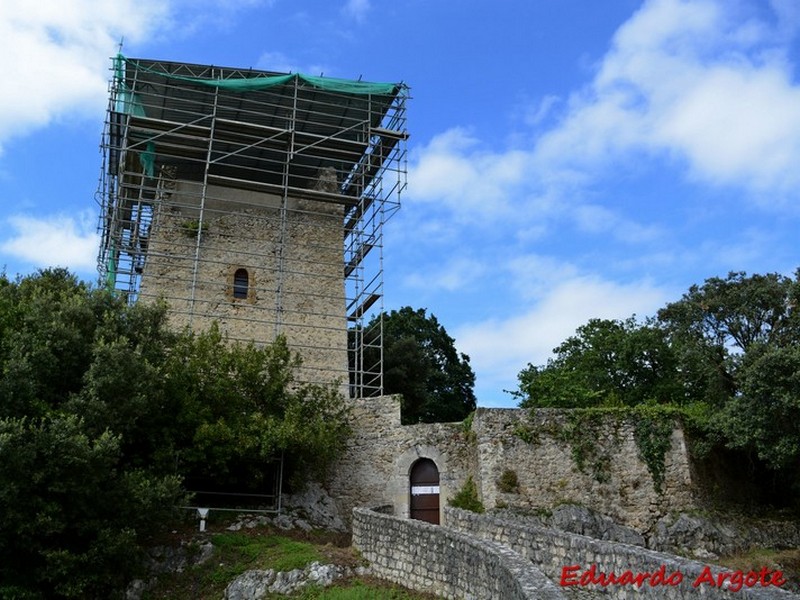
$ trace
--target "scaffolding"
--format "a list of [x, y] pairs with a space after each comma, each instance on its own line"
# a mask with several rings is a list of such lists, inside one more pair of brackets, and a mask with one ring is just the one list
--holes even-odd
[[315, 383], [341, 382], [353, 397], [378, 396], [383, 392], [381, 321], [383, 289], [383, 224], [398, 208], [406, 183], [406, 114], [407, 86], [121, 57], [114, 58], [102, 144], [103, 158], [99, 191], [101, 244], [97, 263], [102, 281], [132, 302], [165, 299], [173, 326], [204, 330], [214, 321], [231, 341], [268, 343], [281, 333], [304, 360], [298, 380]]

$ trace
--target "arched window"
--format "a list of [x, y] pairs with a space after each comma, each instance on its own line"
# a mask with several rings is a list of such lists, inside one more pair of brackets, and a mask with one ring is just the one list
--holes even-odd
[[233, 281], [233, 297], [236, 299], [247, 299], [249, 290], [249, 275], [247, 270], [243, 268], [240, 268], [235, 271]]

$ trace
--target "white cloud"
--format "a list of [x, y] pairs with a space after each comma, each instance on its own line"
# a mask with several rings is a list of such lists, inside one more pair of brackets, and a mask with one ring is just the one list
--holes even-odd
[[800, 182], [797, 166], [800, 155], [800, 88], [791, 86], [786, 73], [777, 68], [732, 68], [724, 66], [706, 70], [702, 79], [667, 111], [655, 132], [654, 142], [682, 152], [689, 160], [695, 175], [712, 181], [740, 183], [764, 190], [788, 191]]
[[[667, 301], [668, 294], [647, 281], [624, 284], [609, 281], [593, 275], [575, 275], [575, 269], [565, 264], [561, 277], [556, 272], [555, 265], [550, 263], [552, 282], [546, 290], [543, 279], [537, 282], [541, 296], [528, 311], [506, 318], [498, 317], [461, 327], [454, 334], [460, 349], [470, 356], [472, 366], [481, 376], [480, 387], [494, 390], [514, 388], [517, 374], [527, 363], [542, 364], [552, 355], [552, 350], [591, 318], [623, 319], [635, 314], [644, 316], [652, 314]], [[549, 263], [546, 259], [539, 264]]]
[[619, 159], [634, 151], [681, 159], [693, 178], [715, 185], [738, 185], [757, 196], [795, 194], [800, 177], [800, 87], [793, 82], [784, 47], [776, 44], [784, 28], [796, 29], [797, 11], [792, 11], [782, 2], [776, 27], [738, 13], [733, 5], [712, 0], [650, 0], [618, 30], [592, 84], [570, 98], [569, 107], [561, 123], [538, 141], [536, 159], [539, 168], [591, 170], [618, 164]]
[[486, 274], [488, 266], [472, 258], [458, 257], [442, 265], [435, 263], [429, 263], [428, 268], [418, 269], [412, 274], [407, 276], [404, 281], [404, 285], [413, 288], [432, 290], [441, 289], [450, 292], [461, 290], [473, 284]]
[[574, 265], [554, 257], [535, 254], [524, 254], [509, 259], [501, 266], [509, 274], [511, 287], [526, 300], [540, 300], [551, 292], [555, 283], [565, 280], [573, 280], [581, 278], [579, 269]]
[[660, 235], [658, 228], [651, 226], [644, 226], [631, 220], [624, 218], [605, 207], [591, 204], [583, 204], [575, 207], [571, 212], [579, 230], [589, 233], [598, 234], [611, 233], [617, 239], [624, 242], [634, 243], [647, 242], [657, 239]]
[[358, 22], [363, 22], [366, 18], [366, 16], [370, 9], [370, 0], [347, 0], [347, 1], [343, 9], [344, 14], [351, 18], [355, 19]]
[[658, 228], [637, 222], [606, 207], [582, 201], [581, 187], [589, 180], [586, 174], [563, 165], [542, 168], [540, 158], [535, 158], [533, 151], [513, 149], [495, 152], [484, 149], [479, 141], [462, 128], [454, 128], [434, 137], [429, 144], [418, 149], [409, 170], [410, 201], [424, 204], [426, 209], [439, 210], [445, 208], [461, 229], [466, 222], [488, 230], [502, 223], [510, 224], [519, 239], [534, 239], [545, 234], [550, 224], [565, 219], [572, 222], [579, 231], [594, 234], [607, 234], [626, 243], [642, 243], [654, 241], [663, 234]]
[[527, 180], [528, 153], [516, 150], [495, 153], [481, 149], [479, 141], [462, 128], [455, 128], [433, 138], [429, 144], [419, 149], [409, 171], [409, 182], [413, 201], [444, 204], [460, 217], [467, 220], [474, 219], [479, 220], [504, 214], [508, 215], [514, 200], [518, 198]]
[[292, 72], [296, 73], [302, 71], [298, 67], [288, 56], [281, 52], [265, 52], [258, 59], [256, 66], [259, 69], [284, 73]]
[[53, 266], [66, 267], [76, 271], [91, 271], [96, 265], [97, 249], [99, 245], [99, 237], [95, 231], [93, 214], [86, 213], [78, 218], [63, 216], [41, 219], [25, 216], [11, 217], [8, 222], [16, 232], [11, 238], [0, 244], [0, 252], [41, 268]]
[[540, 124], [552, 114], [554, 109], [561, 101], [560, 97], [553, 95], [546, 95], [537, 105], [529, 108], [526, 112], [524, 120], [528, 125], [535, 126]]
[[115, 53], [121, 39], [136, 41], [142, 39], [166, 13], [163, 2], [156, 0], [123, 0], [98, 2], [94, 0], [38, 0], [34, 2], [0, 2], [0, 70], [3, 74], [0, 80], [0, 148], [11, 136], [20, 135], [33, 128], [45, 125], [53, 119], [75, 113], [98, 114], [105, 102], [110, 55]]
[[158, 38], [168, 35], [170, 39], [179, 38], [185, 39], [195, 35], [207, 36], [210, 30], [218, 30], [229, 31], [235, 27], [240, 12], [260, 7], [269, 8], [274, 5], [275, 0], [168, 0], [161, 4], [171, 6], [170, 13], [172, 18], [163, 21], [158, 29]]
[[185, 38], [200, 31], [207, 35], [209, 29], [230, 29], [238, 12], [259, 7], [271, 7], [275, 0], [36, 0], [35, 2], [11, 1], [0, 2], [0, 69], [4, 75], [0, 79], [0, 151], [8, 140], [60, 118], [81, 116], [96, 117], [105, 107], [111, 60], [123, 40], [126, 45], [157, 40], [168, 35], [170, 39]]
[[273, 71], [281, 73], [300, 73], [314, 75], [324, 74], [331, 71], [323, 66], [318, 64], [302, 66], [285, 54], [281, 52], [265, 52], [259, 58], [256, 64], [256, 68], [269, 71]]
[[633, 243], [652, 242], [664, 234], [659, 229], [586, 201], [587, 187], [612, 171], [635, 170], [640, 163], [657, 156], [669, 168], [682, 167], [684, 176], [712, 186], [731, 186], [747, 191], [758, 201], [778, 205], [797, 194], [800, 175], [800, 86], [794, 82], [788, 41], [800, 26], [800, 10], [785, 0], [774, 0], [769, 21], [746, 3], [730, 3], [719, 0], [648, 0], [617, 32], [592, 81], [564, 102], [550, 95], [538, 100], [526, 118], [529, 125], [540, 128], [556, 110], [563, 115], [553, 127], [532, 137], [527, 147], [491, 151], [463, 127], [446, 131], [416, 151], [409, 174], [411, 200], [449, 209], [456, 220], [495, 223], [502, 218], [541, 232], [541, 220], [558, 213], [572, 221], [582, 232], [610, 234], [619, 240]]

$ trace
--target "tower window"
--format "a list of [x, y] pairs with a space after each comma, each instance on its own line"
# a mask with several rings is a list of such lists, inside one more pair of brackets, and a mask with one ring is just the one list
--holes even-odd
[[237, 299], [247, 299], [249, 290], [249, 274], [246, 269], [240, 268], [235, 271], [233, 281], [233, 297]]

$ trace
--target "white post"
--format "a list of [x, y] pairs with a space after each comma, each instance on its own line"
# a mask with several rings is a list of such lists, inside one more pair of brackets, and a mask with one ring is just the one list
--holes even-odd
[[204, 533], [206, 526], [206, 519], [208, 515], [210, 508], [197, 508], [197, 512], [200, 519], [200, 526], [199, 531]]

